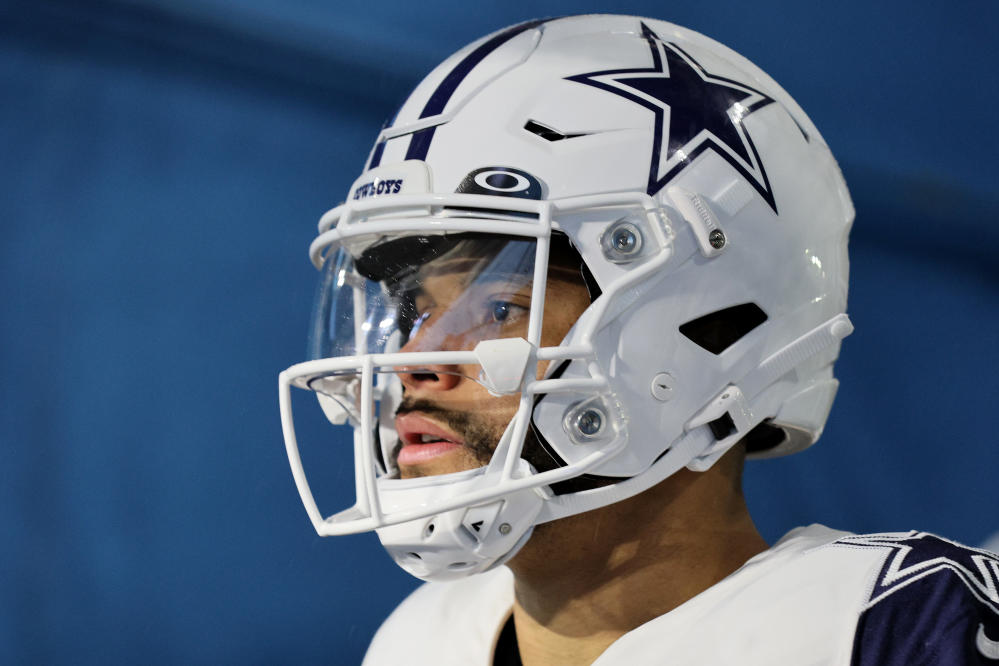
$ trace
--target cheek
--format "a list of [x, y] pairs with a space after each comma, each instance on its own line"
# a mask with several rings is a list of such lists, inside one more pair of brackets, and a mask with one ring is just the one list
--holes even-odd
[[580, 293], [579, 287], [574, 286], [569, 288], [556, 288], [551, 294], [555, 296], [554, 302], [546, 298], [544, 317], [544, 328], [542, 334], [542, 346], [555, 346], [561, 343], [581, 314], [590, 304], [588, 293]]
[[545, 361], [538, 364], [538, 370], [536, 375], [536, 379], [539, 380], [543, 379], [548, 367], [551, 362], [549, 361]]
[[501, 425], [505, 425], [516, 412], [518, 408], [520, 399], [520, 393], [501, 396], [489, 396], [488, 400], [481, 403], [478, 412], [481, 420], [493, 427]]
[[[544, 324], [541, 343], [543, 347], [553, 347], [559, 345], [582, 313], [591, 304], [588, 293], [583, 286], [576, 284], [555, 283], [549, 286], [548, 293], [555, 296], [554, 300], [546, 298], [544, 318]], [[550, 362], [539, 363], [537, 379], [542, 379], [547, 371]]]
[[488, 427], [505, 426], [519, 406], [520, 393], [498, 396], [491, 395], [488, 390], [476, 381], [481, 369], [478, 365], [453, 366], [455, 372], [459, 373], [461, 378], [456, 386], [441, 394], [434, 396], [434, 403], [450, 411], [466, 415], [471, 422]]

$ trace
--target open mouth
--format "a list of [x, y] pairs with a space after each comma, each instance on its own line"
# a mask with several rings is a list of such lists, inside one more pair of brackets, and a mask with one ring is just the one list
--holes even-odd
[[427, 462], [460, 448], [464, 445], [463, 440], [454, 433], [416, 413], [409, 413], [396, 417], [396, 427], [402, 446], [398, 453], [397, 460], [398, 465], [415, 465]]

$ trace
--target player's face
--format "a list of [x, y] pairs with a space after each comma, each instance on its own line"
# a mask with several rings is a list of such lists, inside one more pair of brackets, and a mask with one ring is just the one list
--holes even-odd
[[[503, 432], [517, 410], [520, 394], [495, 397], [473, 379], [479, 375], [480, 366], [436, 365], [401, 374], [405, 394], [395, 416], [399, 442], [394, 454], [402, 478], [436, 475], [476, 468], [487, 464]], [[421, 291], [415, 295], [415, 324], [403, 352], [471, 350], [482, 340], [501, 338], [527, 337], [532, 285], [530, 277], [523, 275], [472, 275], [458, 260], [435, 266], [421, 280]], [[541, 346], [556, 346], [590, 303], [589, 295], [578, 271], [552, 266], [547, 280]], [[542, 364], [537, 372], [540, 378], [546, 369]]]

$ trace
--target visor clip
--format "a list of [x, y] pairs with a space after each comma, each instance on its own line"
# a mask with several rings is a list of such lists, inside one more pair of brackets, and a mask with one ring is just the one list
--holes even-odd
[[474, 352], [481, 367], [479, 378], [491, 394], [496, 396], [516, 393], [520, 391], [527, 368], [534, 356], [535, 347], [522, 338], [507, 338], [503, 339], [484, 340], [475, 347]]
[[727, 235], [721, 227], [718, 217], [712, 209], [705, 197], [676, 186], [670, 186], [667, 192], [669, 197], [690, 227], [703, 256], [710, 258], [718, 255], [725, 250], [728, 243]]

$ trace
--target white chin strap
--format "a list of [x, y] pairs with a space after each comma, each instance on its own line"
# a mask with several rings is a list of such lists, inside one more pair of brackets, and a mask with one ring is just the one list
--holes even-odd
[[[379, 528], [375, 530], [383, 546], [400, 567], [416, 577], [430, 581], [451, 580], [482, 572], [504, 563], [515, 555], [529, 538], [543, 503], [543, 494], [539, 489], [529, 488], [510, 493], [499, 499], [481, 505], [450, 510], [428, 517]], [[491, 485], [490, 474], [485, 467], [465, 472], [406, 480], [378, 479], [378, 489], [384, 508], [389, 511], [434, 503]], [[525, 477], [534, 473], [528, 463], [520, 459], [517, 475]]]

